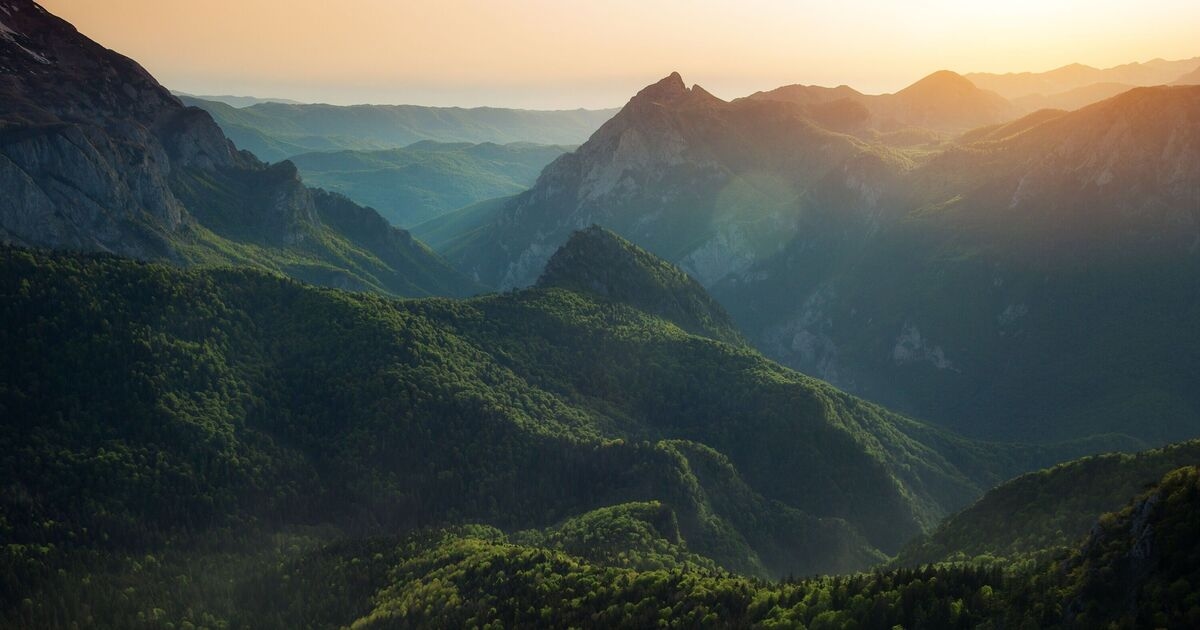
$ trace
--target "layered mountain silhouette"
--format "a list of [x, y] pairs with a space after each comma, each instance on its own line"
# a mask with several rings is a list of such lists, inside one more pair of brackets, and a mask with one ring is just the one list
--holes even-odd
[[1131, 87], [1169, 84], [1188, 73], [1200, 68], [1200, 57], [1181, 60], [1170, 60], [1156, 59], [1146, 62], [1125, 64], [1103, 69], [1076, 63], [1042, 73], [1028, 72], [999, 74], [987, 73], [971, 73], [964, 76], [980, 88], [995, 92], [1006, 98], [1017, 99], [1034, 95], [1048, 96], [1099, 84], [1119, 84]]
[[866, 95], [847, 87], [825, 88], [814, 86], [787, 86], [751, 95], [750, 99], [783, 101], [805, 105], [813, 119], [831, 124], [824, 125], [838, 130], [860, 132], [868, 130], [891, 132], [906, 128], [918, 128], [952, 132], [1003, 122], [1015, 118], [1019, 110], [999, 95], [979, 88], [962, 76], [950, 71], [938, 71], [894, 94]]
[[294, 104], [268, 102], [239, 107], [224, 102], [184, 96], [183, 102], [207, 110], [231, 139], [263, 160], [275, 162], [308, 152], [345, 150], [368, 151], [395, 149], [423, 141], [455, 143], [490, 143], [505, 144], [521, 142], [551, 145], [578, 145], [614, 114], [615, 110], [525, 110], [486, 107], [468, 108], [403, 105], [364, 105]]
[[[812, 108], [848, 102], [842, 90], [793, 88], [791, 102], [757, 97], [727, 103], [673, 75], [639, 93], [580, 149], [550, 164], [530, 191], [473, 215], [462, 238], [441, 237], [458, 268], [493, 287], [532, 284], [551, 253], [577, 228], [598, 223], [684, 268], [730, 310], [751, 343], [793, 367], [969, 433], [998, 438], [1029, 436], [1050, 440], [1107, 432], [1126, 433], [1151, 442], [1194, 435], [1200, 404], [1188, 383], [1197, 352], [1172, 353], [1168, 347], [1195, 348], [1187, 323], [1196, 317], [1200, 143], [1196, 120], [1200, 88], [1139, 88], [1073, 112], [1047, 110], [968, 132], [937, 150], [908, 150], [840, 132]], [[979, 94], [960, 78], [941, 72], [911, 88], [910, 97]], [[1141, 420], [1136, 409], [1154, 409], [1152, 421]], [[1143, 377], [1126, 377], [1130, 365], [1141, 366]]]
[[248, 153], [237, 151], [205, 111], [185, 107], [135, 62], [103, 48], [29, 0], [5, 0], [0, 37], [0, 149], [0, 179], [7, 194], [0, 201], [0, 240], [15, 244], [109, 252], [142, 258], [165, 258], [179, 263], [232, 262], [255, 264], [309, 281], [351, 288], [368, 288], [404, 295], [461, 294], [475, 290], [472, 284], [405, 232], [390, 228], [378, 214], [337, 196], [305, 188], [290, 162], [267, 167]]
[[1172, 85], [1195, 85], [1200, 84], [1200, 65], [1196, 69], [1189, 73], [1172, 82]]
[[306, 183], [340, 193], [358, 202], [376, 209], [394, 225], [408, 228], [474, 203], [519, 193], [527, 189], [547, 164], [574, 147], [520, 143], [499, 145], [491, 143], [475, 144], [422, 141], [403, 148], [375, 151], [333, 151], [306, 153], [291, 157]]

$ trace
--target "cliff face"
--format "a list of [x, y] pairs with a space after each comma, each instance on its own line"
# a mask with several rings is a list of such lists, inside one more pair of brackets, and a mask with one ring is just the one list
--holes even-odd
[[0, 224], [6, 240], [26, 245], [108, 251], [142, 257], [171, 255], [170, 239], [189, 218], [189, 213], [170, 188], [171, 172], [182, 169], [255, 168], [254, 159], [237, 153], [210, 118], [200, 110], [187, 109], [135, 62], [101, 47], [31, 1], [7, 0], [0, 4], [0, 63], [5, 69], [0, 85], [0, 180], [11, 194], [0, 200]]
[[382, 234], [348, 234], [329, 225], [362, 222], [358, 213], [375, 211], [317, 196], [301, 182], [295, 167], [288, 162], [267, 166], [248, 153], [238, 151], [204, 110], [186, 107], [135, 62], [97, 44], [30, 0], [0, 0], [0, 189], [0, 242], [29, 246], [110, 252], [140, 258], [166, 258], [177, 262], [212, 261], [256, 264], [307, 280], [409, 295], [470, 293], [475, 287], [407, 234], [385, 225], [376, 226]]

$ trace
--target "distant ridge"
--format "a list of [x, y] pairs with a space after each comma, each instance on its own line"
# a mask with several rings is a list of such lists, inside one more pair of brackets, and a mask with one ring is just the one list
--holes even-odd
[[971, 73], [964, 75], [978, 86], [995, 92], [1006, 98], [1015, 99], [1032, 95], [1048, 96], [1099, 83], [1115, 83], [1133, 86], [1146, 86], [1167, 84], [1200, 67], [1200, 56], [1188, 59], [1172, 60], [1157, 59], [1139, 63], [1130, 63], [1102, 69], [1078, 63], [1066, 65], [1046, 72], [1021, 72], [1000, 74], [990, 73]]
[[239, 108], [243, 108], [262, 103], [303, 104], [302, 102], [289, 99], [247, 96], [225, 95], [198, 95], [180, 91], [172, 90], [171, 92], [176, 96], [208, 101], [224, 103], [233, 107]]
[[834, 124], [839, 130], [859, 132], [869, 129], [884, 132], [895, 131], [908, 126], [946, 132], [959, 132], [976, 127], [1003, 122], [1018, 116], [1019, 110], [1001, 96], [980, 88], [963, 76], [948, 70], [942, 70], [931, 74], [894, 94], [866, 95], [846, 86], [834, 88], [792, 85], [753, 94], [747, 99], [790, 102], [803, 106], [816, 120], [828, 120], [831, 105], [840, 104], [843, 109], [856, 104], [862, 111], [854, 120], [843, 114], [841, 120], [850, 124]]
[[208, 111], [225, 132], [239, 147], [249, 150], [264, 161], [275, 162], [308, 152], [342, 150], [372, 151], [405, 147], [420, 141], [510, 144], [520, 142], [548, 145], [579, 145], [614, 114], [617, 110], [562, 110], [548, 111], [490, 108], [429, 107], [410, 105], [353, 105], [261, 103], [242, 108], [185, 96], [184, 102]]

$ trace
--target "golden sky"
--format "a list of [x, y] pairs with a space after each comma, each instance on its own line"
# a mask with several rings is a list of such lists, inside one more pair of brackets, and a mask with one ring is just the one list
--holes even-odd
[[848, 84], [867, 92], [893, 91], [939, 68], [963, 72], [1045, 70], [1074, 62], [1103, 67], [1158, 57], [1173, 59], [1200, 56], [1200, 0], [906, 0], [427, 0], [41, 0], [43, 5], [101, 43], [138, 60], [170, 88], [202, 94], [246, 94], [345, 104], [362, 102], [548, 108], [620, 106], [642, 86], [675, 70], [726, 99], [789, 83]]

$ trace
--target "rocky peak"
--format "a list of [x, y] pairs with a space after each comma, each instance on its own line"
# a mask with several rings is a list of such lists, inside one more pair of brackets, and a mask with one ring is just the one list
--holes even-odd
[[636, 108], [642, 105], [677, 106], [683, 104], [720, 104], [724, 102], [707, 91], [698, 84], [689, 89], [678, 72], [672, 72], [670, 75], [653, 84], [642, 89], [631, 100], [627, 108], [632, 107]]
[[655, 83], [644, 88], [635, 95], [632, 100], [636, 101], [669, 102], [688, 96], [689, 91], [681, 76], [678, 72], [672, 72], [671, 74]]

